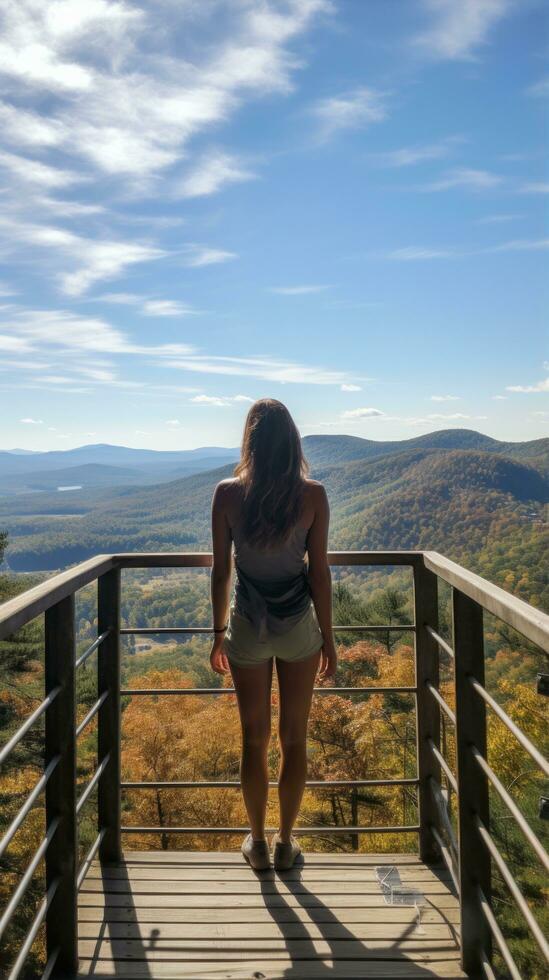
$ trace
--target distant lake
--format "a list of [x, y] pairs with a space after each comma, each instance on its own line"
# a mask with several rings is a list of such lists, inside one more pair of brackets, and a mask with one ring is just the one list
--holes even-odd
[[57, 491], [61, 492], [79, 490], [83, 488], [83, 485], [69, 485], [65, 486], [59, 486], [57, 487]]

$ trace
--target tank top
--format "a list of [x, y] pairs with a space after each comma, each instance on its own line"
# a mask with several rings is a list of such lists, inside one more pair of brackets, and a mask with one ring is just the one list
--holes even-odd
[[265, 640], [270, 632], [279, 635], [289, 630], [300, 618], [311, 604], [311, 595], [308, 577], [308, 562], [305, 556], [308, 529], [298, 524], [294, 526], [285, 541], [266, 547], [251, 544], [244, 538], [241, 516], [231, 528], [233, 540], [236, 575], [234, 602], [235, 610], [252, 622], [260, 640]]

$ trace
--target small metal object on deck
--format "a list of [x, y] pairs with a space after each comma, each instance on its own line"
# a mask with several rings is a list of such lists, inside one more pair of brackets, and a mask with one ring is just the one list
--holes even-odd
[[398, 868], [395, 866], [378, 866], [376, 869], [376, 877], [380, 885], [386, 904], [393, 906], [412, 906], [416, 908], [417, 916], [417, 925], [420, 926], [421, 922], [421, 909], [425, 906], [426, 902], [424, 894], [417, 889], [407, 887], [402, 882]]

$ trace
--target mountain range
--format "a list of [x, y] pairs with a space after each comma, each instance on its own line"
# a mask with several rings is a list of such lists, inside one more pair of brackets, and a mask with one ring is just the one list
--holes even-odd
[[[543, 604], [549, 602], [549, 589], [545, 561], [547, 542], [547, 504], [549, 500], [549, 439], [507, 444], [468, 430], [448, 430], [400, 442], [376, 442], [348, 436], [306, 436], [302, 443], [313, 477], [325, 483], [331, 507], [330, 544], [331, 549], [407, 549], [422, 548], [439, 550], [502, 583], [513, 578], [513, 590]], [[226, 463], [221, 450], [216, 448], [209, 457], [203, 449], [195, 461], [206, 460], [206, 468], [189, 475], [148, 486], [97, 486], [77, 491], [30, 493], [0, 499], [0, 527], [9, 530], [7, 561], [12, 571], [53, 570], [97, 553], [138, 550], [204, 550], [210, 548], [210, 502], [215, 483], [233, 473], [234, 459]], [[64, 481], [89, 466], [108, 465], [82, 462], [83, 447], [76, 466], [59, 469]]]

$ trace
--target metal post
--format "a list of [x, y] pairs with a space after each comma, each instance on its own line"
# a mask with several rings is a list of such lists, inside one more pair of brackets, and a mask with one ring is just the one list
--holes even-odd
[[439, 651], [437, 643], [426, 630], [427, 625], [438, 630], [438, 585], [436, 575], [425, 568], [422, 563], [414, 564], [415, 652], [417, 699], [416, 728], [417, 732], [417, 760], [419, 784], [419, 847], [421, 860], [427, 863], [438, 863], [441, 859], [440, 849], [429, 827], [434, 826], [442, 837], [443, 832], [439, 813], [429, 782], [432, 777], [440, 784], [440, 766], [432, 752], [429, 743], [430, 738], [436, 747], [440, 749], [440, 707], [425, 686], [428, 680], [438, 689], [439, 679]]
[[47, 694], [57, 687], [61, 689], [46, 713], [45, 728], [45, 767], [59, 754], [60, 759], [47, 783], [45, 797], [47, 827], [56, 816], [60, 821], [57, 830], [46, 852], [46, 886], [47, 890], [57, 878], [59, 883], [46, 919], [47, 958], [58, 949], [54, 970], [56, 976], [74, 976], [78, 967], [77, 900], [76, 874], [77, 870], [77, 832], [76, 809], [75, 656], [74, 593], [47, 610], [45, 614], [45, 686]]
[[110, 631], [99, 647], [98, 656], [98, 693], [109, 692], [98, 713], [98, 751], [99, 763], [110, 752], [110, 760], [99, 782], [98, 791], [98, 830], [106, 829], [100, 846], [99, 855], [101, 861], [114, 862], [121, 860], [120, 769], [120, 568], [114, 568], [98, 578], [98, 634]]
[[489, 902], [491, 893], [491, 876], [490, 857], [476, 830], [474, 815], [478, 814], [485, 826], [489, 828], [489, 791], [487, 777], [476, 763], [471, 748], [473, 744], [486, 759], [487, 749], [485, 704], [472, 688], [469, 679], [471, 674], [484, 686], [483, 608], [478, 604], [454, 587], [453, 592], [453, 625], [455, 660], [457, 774], [458, 778], [458, 826], [462, 953], [462, 968], [470, 977], [483, 976], [482, 957], [491, 957], [491, 935], [480, 905], [478, 885]]

